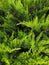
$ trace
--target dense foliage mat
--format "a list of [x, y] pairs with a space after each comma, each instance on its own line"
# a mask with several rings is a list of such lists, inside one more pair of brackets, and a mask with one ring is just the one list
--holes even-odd
[[49, 65], [49, 0], [0, 0], [0, 65]]

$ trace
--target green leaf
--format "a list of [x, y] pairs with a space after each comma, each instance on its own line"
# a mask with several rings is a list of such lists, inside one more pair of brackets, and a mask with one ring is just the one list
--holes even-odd
[[20, 24], [24, 25], [33, 29], [35, 28], [35, 29], [39, 28], [38, 25], [39, 27], [38, 19], [37, 15], [33, 20], [33, 21], [26, 22], [26, 21], [21, 22], [16, 25], [20, 25]]
[[39, 42], [41, 37], [42, 37], [43, 33], [42, 31], [36, 38], [36, 42]]
[[13, 48], [11, 49], [10, 47], [3, 45], [5, 44], [0, 44], [0, 53], [4, 53], [2, 52], [6, 53], [7, 52], [12, 53], [13, 51], [17, 51], [21, 49], [22, 48]]

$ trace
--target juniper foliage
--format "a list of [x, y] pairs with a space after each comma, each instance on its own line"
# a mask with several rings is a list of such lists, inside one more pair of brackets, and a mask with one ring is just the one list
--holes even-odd
[[0, 0], [0, 65], [49, 65], [49, 0]]

